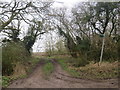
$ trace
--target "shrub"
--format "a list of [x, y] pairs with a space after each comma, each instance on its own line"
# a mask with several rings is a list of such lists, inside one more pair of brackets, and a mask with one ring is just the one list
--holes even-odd
[[18, 62], [23, 62], [24, 60], [24, 62], [28, 59], [29, 55], [25, 48], [24, 49], [24, 45], [23, 44], [19, 42], [20, 43], [11, 42], [9, 43], [6, 44], [8, 45], [3, 46], [2, 51], [2, 74], [5, 75], [9, 75], [13, 73], [13, 68], [15, 67], [15, 63]]
[[90, 63], [89, 62], [87, 59], [86, 59], [82, 57], [80, 58], [75, 59], [73, 60], [72, 58], [73, 62], [71, 64], [76, 67], [84, 66]]

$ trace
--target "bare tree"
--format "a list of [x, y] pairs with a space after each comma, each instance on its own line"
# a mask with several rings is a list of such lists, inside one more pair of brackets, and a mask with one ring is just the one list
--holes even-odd
[[[34, 44], [36, 40], [40, 35], [41, 37], [41, 34], [44, 34], [46, 30], [45, 31], [45, 26], [44, 26], [46, 22], [45, 19], [46, 17], [45, 16], [49, 11], [48, 7], [50, 7], [52, 3], [53, 2], [46, 2], [38, 1], [34, 2], [28, 1], [30, 2], [21, 1], [17, 1], [15, 0], [10, 3], [5, 2], [1, 3], [0, 4], [1, 4], [0, 9], [1, 7], [0, 19], [1, 23], [0, 21], [0, 32], [3, 32], [10, 40], [15, 42], [20, 41], [19, 37], [21, 30], [23, 30], [22, 26], [21, 25], [22, 23], [26, 24], [26, 28], [28, 25], [29, 27], [26, 31], [28, 32], [26, 36], [22, 39], [24, 39], [23, 41], [27, 50], [30, 51], [30, 50]], [[5, 39], [4, 41], [6, 41]]]

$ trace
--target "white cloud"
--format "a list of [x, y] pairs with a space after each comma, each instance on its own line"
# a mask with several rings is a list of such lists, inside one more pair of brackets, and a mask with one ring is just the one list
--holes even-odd
[[73, 7], [76, 3], [86, 1], [84, 0], [54, 0], [55, 2], [53, 5], [56, 7], [60, 7], [64, 6], [69, 8]]
[[0, 2], [11, 2], [11, 0], [0, 0]]

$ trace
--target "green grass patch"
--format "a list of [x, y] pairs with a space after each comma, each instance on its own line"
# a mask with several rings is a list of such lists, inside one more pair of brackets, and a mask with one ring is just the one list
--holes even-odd
[[6, 76], [2, 76], [2, 87], [6, 87], [10, 84], [11, 78], [10, 78]]
[[21, 79], [27, 77], [27, 75], [20, 75], [19, 77], [15, 77], [7, 76], [2, 76], [2, 87], [5, 88], [9, 86], [9, 83], [10, 85], [13, 80]]
[[49, 75], [53, 72], [54, 68], [53, 64], [51, 62], [47, 62], [43, 67], [42, 69], [44, 74], [47, 79]]

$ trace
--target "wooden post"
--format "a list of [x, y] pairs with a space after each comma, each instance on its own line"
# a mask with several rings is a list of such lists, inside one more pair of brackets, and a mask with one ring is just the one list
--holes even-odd
[[102, 46], [101, 51], [100, 60], [98, 64], [99, 67], [101, 63], [103, 58], [103, 54], [105, 42], [105, 34], [103, 34]]

